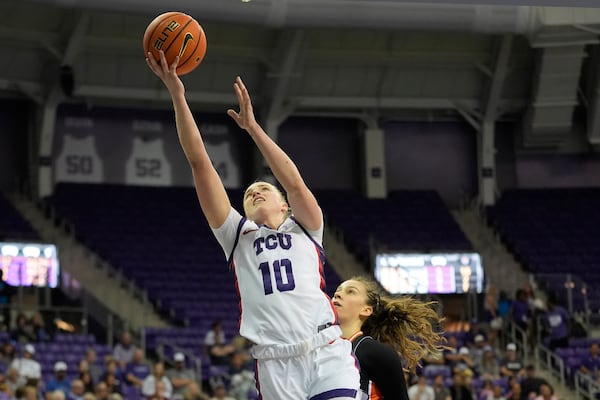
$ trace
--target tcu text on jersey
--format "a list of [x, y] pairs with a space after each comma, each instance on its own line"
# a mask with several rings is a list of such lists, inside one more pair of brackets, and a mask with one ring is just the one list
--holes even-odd
[[253, 244], [257, 255], [261, 254], [265, 248], [269, 250], [275, 249], [279, 247], [285, 250], [290, 249], [292, 244], [291, 241], [292, 237], [288, 234], [285, 234], [277, 232], [279, 233], [269, 235], [265, 237], [260, 237], [255, 240]]

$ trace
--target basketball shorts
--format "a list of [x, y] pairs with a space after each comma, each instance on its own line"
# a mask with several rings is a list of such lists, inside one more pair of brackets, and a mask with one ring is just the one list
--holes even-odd
[[316, 335], [301, 343], [280, 345], [257, 345], [251, 350], [256, 362], [257, 388], [264, 400], [279, 400], [283, 399], [296, 400], [345, 400], [361, 398], [359, 370], [357, 362], [352, 352], [352, 347], [350, 342], [340, 337], [341, 332], [339, 326], [332, 326], [323, 330]]

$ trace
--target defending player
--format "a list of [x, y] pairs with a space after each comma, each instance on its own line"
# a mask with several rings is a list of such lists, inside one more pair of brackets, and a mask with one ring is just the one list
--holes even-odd
[[[184, 85], [175, 72], [178, 59], [169, 66], [161, 52], [160, 65], [151, 57], [147, 57], [148, 66], [164, 83], [172, 97], [179, 140], [193, 172], [195, 186], [202, 210], [235, 273], [241, 304], [241, 317], [240, 334], [255, 343], [252, 353], [257, 362], [257, 385], [263, 399], [353, 399], [360, 395], [359, 376], [349, 341], [340, 338], [341, 332], [331, 300], [322, 290], [322, 268], [324, 261], [322, 246], [323, 216], [316, 200], [305, 184], [295, 164], [265, 132], [255, 120], [250, 97], [241, 79], [237, 78], [233, 86], [241, 108], [238, 113], [230, 108], [227, 112], [239, 126], [249, 134], [287, 194], [289, 206], [281, 192], [274, 185], [264, 182], [255, 182], [245, 191], [243, 199], [245, 218], [232, 208], [224, 187], [210, 160], [184, 94]], [[293, 216], [289, 215], [290, 207], [294, 210]]]
[[422, 302], [410, 297], [394, 297], [382, 296], [376, 283], [369, 278], [355, 277], [340, 284], [334, 295], [334, 304], [337, 310], [344, 337], [349, 339], [353, 344], [353, 349], [361, 367], [361, 388], [367, 398], [374, 400], [385, 399], [408, 400], [407, 387], [404, 376], [402, 358], [405, 362], [407, 370], [411, 370], [426, 353], [439, 354], [443, 349], [443, 339], [434, 327], [440, 323], [441, 319], [429, 303]]

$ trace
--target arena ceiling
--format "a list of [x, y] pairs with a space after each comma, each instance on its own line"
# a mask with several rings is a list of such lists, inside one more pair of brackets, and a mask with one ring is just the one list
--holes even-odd
[[[533, 149], [556, 148], [573, 134], [573, 112], [580, 108], [587, 110], [586, 141], [600, 145], [600, 105], [598, 101], [598, 48], [600, 29], [600, 8], [584, 8], [592, 3], [584, 0], [492, 1], [423, 1], [416, 3], [388, 0], [184, 0], [161, 1], [155, 0], [3, 0], [0, 4], [0, 52], [0, 94], [6, 97], [27, 97], [42, 106], [51, 102], [84, 102], [90, 106], [103, 105], [146, 107], [170, 107], [169, 98], [159, 81], [146, 67], [140, 41], [146, 26], [160, 12], [178, 10], [192, 15], [202, 24], [208, 38], [208, 51], [201, 67], [184, 77], [190, 102], [197, 110], [222, 111], [236, 103], [231, 86], [236, 75], [241, 75], [249, 87], [263, 120], [280, 121], [291, 115], [357, 116], [370, 124], [382, 119], [464, 119], [477, 128], [484, 122], [501, 118], [523, 118], [525, 129], [523, 145]], [[75, 85], [73, 95], [66, 99], [60, 85], [60, 66], [72, 66]], [[549, 7], [563, 4], [571, 7]]]

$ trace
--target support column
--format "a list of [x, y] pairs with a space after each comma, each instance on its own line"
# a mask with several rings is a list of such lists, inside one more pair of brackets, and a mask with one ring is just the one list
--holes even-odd
[[495, 120], [489, 120], [483, 122], [478, 138], [479, 180], [479, 190], [480, 204], [484, 206], [494, 205], [496, 196], [495, 151]]
[[385, 198], [387, 194], [385, 155], [385, 138], [384, 131], [379, 128], [366, 128], [364, 134], [364, 168], [365, 194], [367, 198]]
[[[51, 84], [48, 96], [43, 105], [40, 127], [38, 161], [38, 181], [37, 194], [39, 198], [52, 194], [53, 190], [53, 186], [52, 165], [51, 160], [57, 107], [64, 95], [59, 76]], [[61, 66], [72, 66], [82, 47], [85, 35], [89, 25], [90, 16], [84, 12], [80, 17], [76, 25], [69, 38], [61, 60]]]
[[479, 201], [482, 206], [489, 206], [495, 204], [497, 183], [496, 182], [496, 174], [495, 125], [499, 112], [499, 102], [502, 97], [502, 92], [508, 68], [513, 39], [513, 35], [504, 35], [500, 41], [497, 56], [496, 63], [485, 102], [485, 109], [482, 121], [480, 125], [478, 142], [479, 182]]
[[40, 123], [39, 137], [38, 168], [37, 197], [42, 198], [52, 194], [53, 188], [53, 182], [51, 158], [52, 154], [52, 148], [54, 137], [54, 132], [56, 120], [56, 112], [59, 96], [55, 93], [56, 89], [54, 89], [48, 100], [43, 105]]

